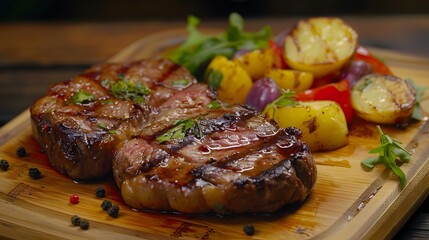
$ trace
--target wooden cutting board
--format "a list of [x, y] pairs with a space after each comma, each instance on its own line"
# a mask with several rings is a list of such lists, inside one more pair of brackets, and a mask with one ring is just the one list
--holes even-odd
[[[0, 171], [0, 235], [7, 238], [30, 239], [81, 239], [166, 239], [171, 238], [194, 239], [305, 239], [313, 238], [336, 239], [379, 239], [393, 235], [428, 195], [429, 189], [429, 142], [427, 121], [411, 123], [407, 129], [398, 129], [387, 126], [382, 126], [385, 133], [402, 142], [405, 147], [414, 153], [410, 163], [401, 166], [408, 180], [406, 187], [401, 190], [398, 179], [381, 165], [368, 172], [361, 167], [360, 162], [364, 159], [371, 156], [368, 151], [378, 145], [378, 134], [374, 124], [356, 120], [349, 125], [350, 135], [348, 145], [335, 151], [314, 154], [318, 169], [318, 178], [313, 191], [304, 203], [287, 207], [275, 214], [227, 217], [209, 216], [196, 216], [150, 212], [137, 212], [127, 207], [122, 201], [118, 189], [110, 178], [102, 182], [76, 183], [55, 171], [49, 164], [46, 155], [40, 152], [40, 148], [32, 137], [29, 112], [25, 111], [0, 129], [0, 159], [7, 159], [11, 165], [8, 171]], [[152, 35], [136, 42], [108, 61], [127, 61], [153, 55], [183, 41], [184, 30], [172, 30]], [[428, 72], [429, 60], [377, 49], [371, 49], [374, 54], [384, 59], [397, 76], [410, 78], [418, 85], [429, 86]], [[104, 199], [109, 199], [120, 206], [120, 213], [118, 218], [109, 217], [99, 206]], [[73, 226], [70, 221], [72, 215], [78, 215], [90, 222], [90, 229], [85, 231]], [[29, 167], [38, 167], [44, 176], [38, 180], [31, 179], [28, 175]], [[243, 232], [243, 226], [250, 223], [256, 227], [256, 233], [251, 238]], [[95, 197], [95, 190], [99, 185], [107, 189], [107, 196], [102, 199]], [[23, 145], [29, 153], [24, 157], [18, 157], [15, 150]], [[429, 94], [425, 93], [422, 105], [425, 112], [429, 112]], [[80, 202], [75, 205], [69, 203], [69, 197], [73, 194], [80, 195]]]

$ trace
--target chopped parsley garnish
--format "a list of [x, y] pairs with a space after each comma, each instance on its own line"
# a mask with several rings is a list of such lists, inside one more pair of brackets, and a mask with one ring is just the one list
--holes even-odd
[[422, 96], [425, 90], [429, 88], [428, 87], [418, 86], [411, 80], [409, 78], [407, 81], [414, 87], [416, 91], [416, 96], [415, 94], [416, 100], [416, 104], [414, 108], [414, 110], [411, 117], [416, 120], [421, 121], [423, 120], [423, 117], [421, 111], [421, 107], [420, 105]]
[[139, 82], [134, 82], [127, 79], [122, 75], [119, 75], [119, 79], [116, 83], [111, 84], [110, 89], [113, 95], [118, 98], [124, 100], [129, 100], [133, 101], [137, 103], [144, 103], [145, 101], [145, 96], [150, 95], [151, 91], [148, 87], [143, 84]]
[[109, 129], [106, 125], [102, 123], [98, 123], [97, 126], [102, 129], [106, 131], [111, 134], [116, 134], [116, 130], [112, 129]]
[[176, 121], [173, 127], [163, 134], [157, 137], [156, 140], [160, 143], [173, 140], [180, 140], [184, 139], [187, 134], [197, 134], [197, 132], [200, 139], [203, 135], [201, 127], [198, 122], [194, 119], [187, 119], [185, 120], [180, 120]]
[[409, 162], [410, 158], [411, 158], [411, 154], [400, 145], [401, 143], [397, 141], [392, 139], [389, 135], [385, 135], [379, 125], [376, 125], [380, 135], [380, 146], [369, 151], [369, 153], [376, 154], [380, 155], [377, 157], [369, 158], [362, 161], [362, 165], [370, 169], [374, 168], [375, 164], [383, 163], [386, 167], [391, 169], [395, 175], [399, 177], [401, 187], [404, 188], [406, 184], [406, 177], [402, 170], [398, 166], [395, 161], [405, 162]]
[[80, 90], [72, 96], [71, 101], [73, 103], [87, 104], [87, 103], [91, 102], [94, 98], [95, 97], [91, 94], [87, 92]]
[[172, 85], [175, 86], [186, 86], [191, 82], [187, 79], [183, 79], [179, 80], [176, 80], [172, 82]]
[[207, 105], [209, 109], [218, 109], [222, 106], [221, 105], [217, 100], [213, 100]]
[[263, 48], [268, 46], [268, 42], [271, 37], [271, 28], [268, 26], [263, 27], [259, 32], [244, 32], [244, 19], [237, 13], [231, 13], [229, 17], [229, 26], [224, 33], [214, 36], [206, 35], [197, 30], [200, 21], [196, 16], [189, 16], [187, 28], [188, 32], [188, 36], [184, 43], [167, 56], [173, 61], [186, 67], [190, 72], [195, 74], [198, 69], [204, 64], [208, 62], [217, 55], [223, 55], [230, 58], [234, 53], [240, 49], [244, 49], [251, 50]]
[[281, 96], [277, 98], [277, 99], [270, 103], [266, 106], [262, 113], [263, 116], [265, 116], [268, 112], [270, 109], [272, 112], [272, 117], [273, 119], [275, 115], [275, 111], [277, 107], [294, 106], [298, 104], [294, 99], [295, 93], [294, 91], [281, 89]]

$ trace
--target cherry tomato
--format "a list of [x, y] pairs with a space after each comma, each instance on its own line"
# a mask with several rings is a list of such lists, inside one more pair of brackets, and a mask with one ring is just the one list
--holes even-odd
[[392, 71], [380, 60], [375, 57], [365, 48], [361, 46], [359, 46], [354, 57], [355, 59], [359, 59], [364, 61], [368, 63], [372, 66], [373, 72], [374, 73], [378, 73], [390, 75], [393, 75]]
[[297, 100], [302, 101], [328, 100], [336, 101], [340, 106], [344, 113], [345, 117], [348, 123], [352, 119], [353, 113], [353, 109], [351, 103], [351, 97], [350, 84], [347, 79], [345, 79], [336, 83], [332, 83], [319, 87], [307, 90], [296, 94]]
[[79, 196], [74, 194], [72, 195], [71, 195], [69, 200], [70, 202], [70, 203], [74, 204], [78, 204], [79, 202]]

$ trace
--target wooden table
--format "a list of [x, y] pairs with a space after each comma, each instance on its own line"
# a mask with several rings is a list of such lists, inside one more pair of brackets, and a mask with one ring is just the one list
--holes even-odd
[[[181, 22], [131, 22], [109, 23], [6, 23], [0, 24], [0, 123], [3, 124], [11, 119], [30, 106], [34, 100], [43, 95], [49, 85], [55, 82], [65, 80], [93, 64], [103, 62], [136, 40], [156, 32], [165, 30], [185, 27], [185, 19]], [[429, 16], [394, 16], [390, 17], [373, 17], [369, 18], [357, 17], [343, 17], [347, 22], [354, 27], [359, 34], [361, 43], [364, 45], [384, 48], [423, 57], [429, 57]], [[429, 225], [428, 200], [426, 200], [397, 235], [398, 239], [412, 236], [429, 237]], [[246, 29], [255, 30], [266, 24], [271, 25], [274, 33], [290, 28], [298, 20], [294, 18], [275, 19], [270, 18], [266, 19], [250, 19], [246, 21]], [[203, 27], [223, 28], [226, 26], [226, 21], [207, 21], [203, 20]]]

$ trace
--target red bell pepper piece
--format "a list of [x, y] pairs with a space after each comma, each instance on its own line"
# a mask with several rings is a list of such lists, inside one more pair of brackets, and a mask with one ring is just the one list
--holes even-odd
[[351, 93], [349, 80], [345, 79], [339, 82], [332, 83], [319, 87], [307, 90], [296, 94], [296, 100], [303, 101], [327, 100], [331, 100], [337, 102], [340, 106], [345, 116], [347, 122], [350, 122], [353, 116], [353, 109], [351, 103]]
[[356, 51], [354, 58], [362, 60], [368, 63], [372, 66], [374, 74], [375, 73], [379, 73], [389, 75], [393, 75], [392, 71], [380, 60], [372, 55], [367, 49], [361, 46], [360, 45]]

